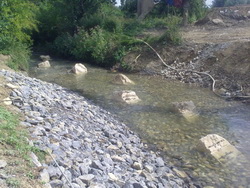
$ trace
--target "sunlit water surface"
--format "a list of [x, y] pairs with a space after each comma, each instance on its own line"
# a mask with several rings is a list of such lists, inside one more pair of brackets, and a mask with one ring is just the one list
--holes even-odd
[[[243, 105], [242, 103], [225, 101], [217, 97], [208, 89], [191, 86], [177, 82], [169, 81], [156, 77], [134, 74], [126, 75], [136, 83], [136, 85], [130, 86], [125, 86], [115, 85], [111, 82], [116, 74], [100, 68], [88, 66], [88, 73], [84, 75], [77, 75], [66, 73], [73, 66], [72, 62], [61, 60], [55, 60], [51, 61], [52, 67], [47, 69], [38, 69], [34, 66], [39, 62], [33, 58], [30, 76], [35, 77], [48, 82], [56, 83], [70, 89], [77, 91], [90, 100], [117, 115], [118, 118], [128, 124], [130, 128], [139, 134], [143, 140], [156, 149], [161, 151], [169, 162], [179, 169], [184, 171], [191, 177], [194, 182], [202, 187], [206, 186], [223, 187], [250, 187], [250, 166], [244, 161], [237, 161], [234, 165], [228, 166], [223, 165], [212, 159], [198, 152], [196, 148], [199, 139], [208, 134], [217, 134], [225, 138], [245, 155], [246, 160], [250, 160], [250, 106]], [[170, 108], [172, 102], [190, 101], [194, 102], [201, 115], [195, 122], [189, 122], [181, 116], [171, 112]], [[135, 105], [127, 105], [121, 104], [113, 100], [112, 93], [118, 90], [134, 90], [142, 101]]]

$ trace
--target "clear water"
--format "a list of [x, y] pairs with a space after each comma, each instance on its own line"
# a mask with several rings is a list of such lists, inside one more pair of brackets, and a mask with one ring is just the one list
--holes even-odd
[[[52, 67], [47, 69], [38, 69], [34, 67], [38, 61], [33, 59], [30, 75], [48, 82], [53, 82], [68, 88], [79, 92], [84, 96], [118, 116], [120, 120], [126, 122], [133, 130], [139, 134], [144, 141], [148, 143], [155, 149], [162, 151], [165, 157], [180, 170], [184, 171], [192, 178], [194, 182], [202, 187], [206, 186], [221, 187], [246, 187], [250, 185], [250, 165], [246, 162], [250, 157], [250, 106], [246, 106], [240, 103], [225, 101], [217, 97], [208, 89], [201, 88], [187, 85], [177, 82], [169, 81], [156, 77], [134, 74], [126, 75], [137, 84], [130, 86], [125, 86], [115, 85], [111, 82], [116, 74], [100, 68], [92, 67], [87, 65], [88, 73], [84, 75], [80, 75], [68, 74], [67, 71], [73, 66], [72, 62], [68, 62], [63, 60], [56, 60], [52, 61]], [[215, 160], [197, 151], [196, 147], [198, 140], [208, 134], [217, 134], [225, 138], [239, 149], [244, 154], [246, 161], [239, 161], [235, 164], [231, 166], [225, 166], [219, 163]], [[190, 101], [194, 102], [200, 113], [199, 118], [193, 122], [189, 122], [184, 118], [177, 114], [171, 112], [170, 107], [172, 102]], [[127, 89], [135, 91], [141, 100], [138, 104], [132, 105], [127, 105], [121, 104], [113, 100], [112, 93], [117, 90], [127, 90]]]

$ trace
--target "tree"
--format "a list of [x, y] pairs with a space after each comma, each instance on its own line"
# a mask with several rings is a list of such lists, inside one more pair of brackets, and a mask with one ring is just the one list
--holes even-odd
[[35, 18], [35, 11], [37, 10], [35, 5], [27, 0], [2, 0], [0, 4], [0, 43], [4, 41], [4, 39], [8, 38], [8, 40], [15, 40], [23, 42], [29, 42], [30, 40], [30, 35], [29, 35], [31, 31], [37, 28], [37, 22]]

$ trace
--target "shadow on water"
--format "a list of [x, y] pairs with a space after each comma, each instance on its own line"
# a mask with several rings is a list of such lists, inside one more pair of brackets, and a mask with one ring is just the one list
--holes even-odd
[[[246, 161], [250, 159], [250, 107], [233, 101], [225, 101], [215, 96], [207, 89], [194, 87], [177, 82], [163, 80], [159, 77], [151, 77], [139, 75], [127, 75], [137, 84], [130, 86], [113, 85], [110, 81], [114, 78], [115, 74], [99, 68], [88, 66], [88, 73], [84, 75], [73, 75], [66, 72], [71, 69], [73, 63], [62, 60], [53, 60], [51, 69], [38, 69], [31, 65], [30, 76], [61, 85], [69, 89], [76, 91], [92, 101], [113, 113], [121, 120], [128, 124], [132, 130], [136, 131], [140, 135], [143, 140], [164, 153], [166, 158], [174, 165], [183, 170], [200, 186], [229, 187], [247, 187], [250, 183], [250, 166], [242, 160], [231, 166], [225, 166], [221, 164], [214, 159], [196, 150], [196, 146], [200, 138], [209, 134], [217, 134], [225, 138], [232, 144], [236, 146], [245, 156]], [[189, 122], [181, 116], [174, 113], [170, 110], [172, 102], [190, 101], [194, 102], [200, 114], [196, 121]], [[142, 101], [135, 105], [126, 105], [113, 101], [112, 93], [117, 90], [134, 90]], [[33, 66], [38, 61], [34, 59]]]

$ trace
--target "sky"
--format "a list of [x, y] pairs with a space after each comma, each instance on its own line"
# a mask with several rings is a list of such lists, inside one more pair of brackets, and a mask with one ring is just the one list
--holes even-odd
[[[206, 0], [206, 3], [209, 7], [211, 5], [213, 0]], [[120, 6], [120, 0], [116, 0], [117, 4], [116, 6]]]

